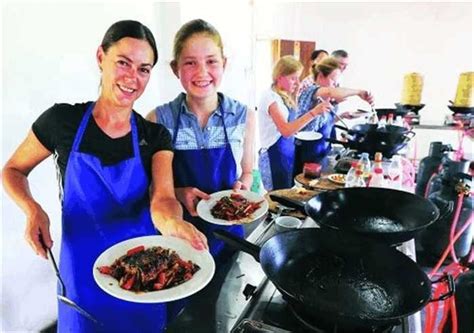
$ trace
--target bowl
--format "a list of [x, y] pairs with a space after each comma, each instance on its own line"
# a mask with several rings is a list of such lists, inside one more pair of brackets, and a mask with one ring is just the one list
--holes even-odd
[[289, 216], [281, 216], [275, 219], [276, 226], [276, 230], [281, 232], [290, 230], [295, 229], [301, 226], [302, 222], [301, 220], [295, 217]]

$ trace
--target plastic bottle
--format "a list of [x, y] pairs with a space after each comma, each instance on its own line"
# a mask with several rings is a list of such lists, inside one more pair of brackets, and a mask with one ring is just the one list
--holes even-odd
[[375, 167], [374, 170], [368, 186], [371, 187], [386, 187], [384, 177], [383, 169], [380, 167]]
[[375, 156], [374, 157], [374, 163], [372, 169], [372, 173], [375, 169], [376, 168], [383, 168], [382, 164], [383, 156], [381, 152], [376, 152]]
[[378, 129], [385, 129], [387, 124], [387, 120], [386, 116], [382, 116], [378, 123]]
[[404, 127], [404, 124], [403, 117], [400, 115], [396, 117], [394, 124], [395, 126]]
[[360, 158], [359, 163], [361, 166], [363, 173], [363, 177], [367, 178], [370, 177], [371, 171], [371, 164], [368, 153], [362, 153]]
[[399, 155], [395, 155], [392, 157], [392, 161], [388, 169], [387, 174], [388, 172], [389, 182], [388, 187], [395, 189], [401, 190], [402, 188], [403, 166], [402, 168], [401, 158]]
[[345, 187], [351, 187], [353, 182], [355, 178], [355, 174], [357, 169], [358, 162], [357, 161], [353, 161], [351, 164], [351, 167], [347, 174], [346, 173]]
[[364, 179], [363, 174], [362, 166], [359, 164], [357, 169], [355, 173], [355, 177], [350, 187], [366, 187], [366, 184]]
[[387, 125], [393, 125], [394, 121], [394, 117], [393, 113], [390, 113], [388, 116], [387, 121]]

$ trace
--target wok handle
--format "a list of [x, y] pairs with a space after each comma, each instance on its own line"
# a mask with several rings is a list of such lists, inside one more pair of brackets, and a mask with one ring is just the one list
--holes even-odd
[[350, 134], [352, 134], [353, 131], [348, 128], [345, 126], [340, 125], [336, 124], [334, 124], [334, 128], [335, 127], [339, 129], [343, 130]]
[[224, 230], [216, 230], [212, 232], [216, 238], [222, 240], [229, 245], [234, 248], [245, 252], [249, 254], [254, 257], [257, 262], [260, 262], [260, 247], [243, 239], [236, 236], [231, 233]]
[[447, 299], [454, 295], [455, 291], [455, 284], [452, 275], [448, 274], [447, 274], [436, 280], [432, 281], [432, 284], [444, 282], [447, 282], [448, 286], [448, 291], [444, 294], [440, 295], [438, 298], [434, 299], [430, 299], [429, 302], [435, 302]]
[[304, 203], [300, 201], [285, 197], [273, 194], [270, 194], [270, 199], [287, 207], [294, 208], [306, 215], [305, 207], [305, 203]]
[[407, 143], [417, 134], [413, 131], [411, 130], [405, 134], [404, 137], [404, 141], [402, 142]]
[[453, 212], [454, 208], [454, 203], [453, 201], [449, 201], [447, 204], [445, 210], [444, 208], [442, 214], [441, 211], [438, 207], [440, 214], [438, 218], [437, 217], [437, 221], [440, 221], [444, 219], [450, 215]]
[[331, 138], [324, 138], [325, 141], [331, 143], [344, 145], [342, 146], [346, 147], [350, 147], [350, 146], [349, 142], [345, 142], [341, 141]]

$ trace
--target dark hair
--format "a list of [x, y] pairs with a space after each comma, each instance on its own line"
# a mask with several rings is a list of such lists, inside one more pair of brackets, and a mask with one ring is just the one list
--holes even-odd
[[153, 66], [155, 65], [158, 59], [158, 53], [155, 40], [153, 35], [149, 28], [137, 21], [129, 20], [123, 20], [112, 24], [106, 32], [104, 36], [101, 45], [105, 53], [112, 46], [117, 42], [123, 38], [128, 37], [146, 41], [148, 42], [153, 51], [154, 57]]
[[204, 34], [208, 36], [215, 41], [220, 50], [223, 57], [223, 44], [222, 39], [219, 33], [214, 26], [207, 22], [201, 19], [195, 19], [184, 24], [178, 31], [175, 36], [173, 46], [173, 60], [175, 63], [178, 59], [182, 51], [184, 43], [188, 39], [195, 34]]
[[331, 56], [334, 57], [347, 58], [349, 55], [347, 51], [340, 49], [338, 50], [336, 50], [331, 53]]
[[314, 50], [311, 54], [311, 61], [313, 61], [322, 53], [326, 53], [328, 56], [328, 52], [326, 50], [320, 49], [322, 50]]

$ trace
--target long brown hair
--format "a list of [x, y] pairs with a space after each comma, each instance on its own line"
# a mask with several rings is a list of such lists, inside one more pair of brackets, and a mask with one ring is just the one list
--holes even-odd
[[287, 92], [282, 90], [277, 87], [276, 82], [279, 76], [284, 76], [294, 74], [303, 69], [303, 64], [291, 55], [287, 55], [280, 58], [275, 65], [273, 69], [272, 76], [272, 89], [280, 96], [287, 107], [292, 108], [296, 108], [296, 102], [295, 97]]

